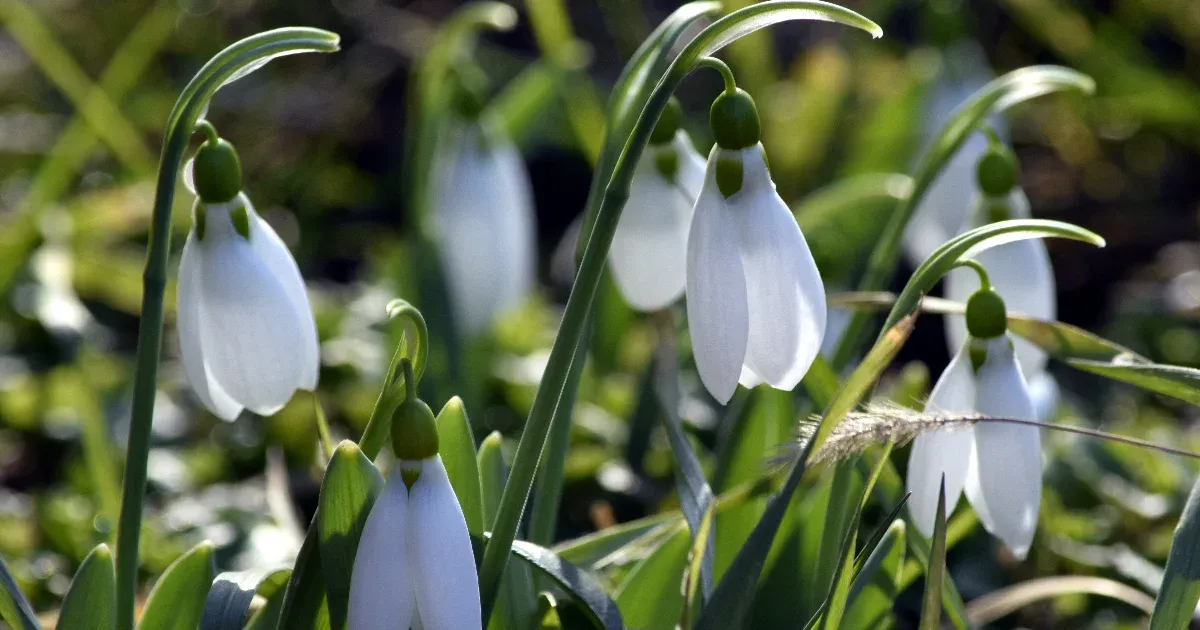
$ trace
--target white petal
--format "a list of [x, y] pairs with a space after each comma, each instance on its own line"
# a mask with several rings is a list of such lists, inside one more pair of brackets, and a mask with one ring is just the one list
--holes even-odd
[[206, 237], [198, 242], [200, 304], [201, 308], [200, 335], [205, 361], [211, 376], [236, 402], [257, 413], [268, 414], [278, 410], [301, 385], [306, 354], [301, 340], [310, 334], [311, 314], [298, 311], [284, 286], [244, 238], [234, 232], [227, 212], [212, 205], [207, 212]]
[[364, 525], [351, 575], [347, 630], [392, 630], [409, 627], [416, 608], [414, 593], [412, 560], [408, 540], [412, 528], [409, 492], [401, 478], [398, 465], [390, 477], [384, 491], [377, 499]]
[[678, 300], [684, 293], [686, 282], [687, 239], [693, 211], [694, 199], [689, 199], [680, 187], [662, 177], [654, 162], [659, 153], [676, 150], [672, 147], [648, 150], [637, 167], [631, 186], [629, 200], [625, 206], [611, 244], [609, 259], [614, 281], [622, 295], [633, 308], [645, 312], [661, 310]]
[[790, 210], [776, 192], [763, 159], [761, 146], [755, 146], [741, 152], [744, 166], [743, 188], [726, 202], [736, 223], [747, 291], [749, 325], [745, 364], [774, 388], [791, 390], [799, 383], [819, 351], [825, 331], [826, 303], [823, 283], [810, 250]]
[[190, 385], [202, 404], [213, 414], [226, 421], [233, 421], [241, 412], [243, 407], [232, 399], [212, 377], [206, 364], [200, 335], [201, 327], [202, 307], [199, 301], [198, 275], [200, 270], [197, 255], [196, 236], [194, 230], [189, 234], [181, 256], [178, 281], [176, 317], [181, 356]]
[[750, 389], [766, 382], [763, 378], [748, 367], [743, 365], [739, 376], [738, 383], [744, 387]]
[[415, 578], [414, 590], [421, 623], [431, 630], [457, 630], [481, 627], [481, 605], [472, 546], [463, 513], [450, 484], [440, 455], [423, 461], [421, 473], [410, 494], [410, 520], [409, 541]]
[[[1053, 420], [1061, 400], [1061, 392], [1057, 381], [1050, 373], [1043, 371], [1029, 378], [1028, 383], [1030, 396], [1033, 402], [1037, 419], [1043, 422], [1049, 422]], [[1014, 344], [1019, 354], [1019, 347], [1014, 339]]]
[[[991, 283], [1004, 299], [1008, 312], [1027, 315], [1035, 318], [1052, 321], [1057, 319], [1056, 283], [1045, 243], [1042, 239], [1027, 239], [997, 246], [979, 253], [975, 258], [987, 269]], [[964, 303], [979, 287], [978, 276], [970, 269], [954, 269], [946, 279], [946, 298]], [[1044, 370], [1048, 357], [1042, 349], [1026, 339], [1013, 339], [1018, 360], [1027, 379]], [[946, 316], [947, 341], [950, 347], [960, 347], [966, 340], [967, 334], [964, 317], [960, 316]], [[1027, 218], [1029, 214], [1028, 201], [1024, 194], [1018, 191], [1012, 195], [1010, 202], [1015, 218]]]
[[[962, 493], [970, 460], [970, 453], [973, 441], [973, 430], [969, 425], [922, 434], [914, 440], [906, 477], [908, 490], [912, 493], [908, 502], [908, 507], [919, 530], [928, 538], [933, 534], [939, 490], [943, 474], [946, 488], [945, 511], [947, 518], [952, 513]], [[973, 413], [974, 386], [968, 349], [963, 347], [939, 378], [925, 407], [927, 413]]]
[[[1001, 539], [1017, 558], [1023, 558], [1029, 549], [1036, 527], [1041, 495], [1042, 457], [1039, 430], [1035, 427], [998, 423], [981, 423], [975, 426], [975, 446], [965, 491], [986, 530]], [[986, 417], [1036, 419], [1033, 404], [1007, 336], [989, 340], [986, 360], [977, 373], [976, 410]]]
[[697, 202], [688, 240], [687, 275], [687, 309], [694, 359], [702, 381], [712, 396], [724, 405], [731, 398], [741, 375], [746, 349], [749, 320], [747, 309], [746, 286], [734, 223], [715, 179], [715, 149], [710, 157], [705, 183]]
[[444, 153], [435, 160], [434, 186], [431, 191], [431, 209], [446, 281], [459, 327], [468, 335], [476, 335], [489, 326], [496, 315], [519, 304], [531, 289], [534, 281], [535, 249], [533, 206], [528, 177], [520, 157], [512, 145], [501, 139], [484, 140], [482, 129], [472, 128], [451, 136], [442, 143]]
[[308, 296], [306, 286], [296, 262], [287, 247], [269, 224], [256, 213], [246, 200], [250, 215], [251, 233], [251, 245], [262, 261], [280, 282], [296, 310], [306, 319], [305, 325], [306, 333], [294, 341], [302, 356], [300, 360], [303, 369], [300, 381], [300, 388], [311, 391], [316, 389], [319, 372], [319, 346], [314, 315]]

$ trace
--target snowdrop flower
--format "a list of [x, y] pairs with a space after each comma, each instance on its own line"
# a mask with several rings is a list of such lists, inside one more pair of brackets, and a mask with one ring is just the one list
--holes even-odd
[[[973, 133], [955, 153], [926, 191], [904, 234], [903, 243], [906, 256], [912, 265], [919, 266], [940, 246], [955, 235], [968, 218], [975, 191], [975, 165], [988, 149], [987, 139]], [[991, 78], [986, 62], [974, 44], [960, 43], [944, 53], [944, 64], [965, 67], [948, 69], [954, 76], [941, 78], [934, 87], [926, 104], [923, 125], [927, 143], [932, 141], [952, 114], [977, 90], [987, 83]]]
[[704, 179], [704, 161], [678, 123], [682, 115], [677, 102], [673, 98], [655, 128], [650, 144], [637, 166], [631, 185], [629, 198], [612, 241], [609, 258], [615, 284], [628, 303], [638, 311], [651, 312], [665, 308], [683, 296], [686, 282], [687, 240], [692, 220], [694, 205]]
[[434, 158], [430, 206], [432, 222], [449, 295], [458, 327], [469, 337], [484, 331], [496, 317], [518, 305], [531, 291], [535, 280], [536, 248], [534, 209], [529, 178], [519, 152], [506, 137], [485, 127], [478, 115], [484, 104], [475, 89], [464, 84], [458, 73], [458, 114], [450, 124], [437, 148], [438, 153]]
[[181, 255], [177, 299], [177, 327], [182, 358], [190, 385], [204, 406], [221, 419], [234, 420], [244, 408], [266, 416], [281, 408], [298, 389], [314, 390], [317, 384], [319, 362], [317, 330], [303, 279], [287, 247], [268, 224], [260, 218], [241, 189], [240, 165], [235, 149], [208, 125], [209, 139], [199, 150], [191, 164], [192, 185], [198, 197], [194, 207], [193, 225]]
[[392, 438], [397, 460], [384, 490], [373, 506], [362, 531], [351, 576], [347, 626], [349, 630], [391, 630], [417, 628], [428, 630], [462, 630], [482, 627], [482, 615], [474, 558], [466, 521], [437, 450], [437, 432], [433, 415], [426, 404], [409, 396], [393, 417]]
[[[1026, 239], [997, 246], [980, 253], [976, 259], [987, 270], [992, 286], [1004, 299], [1010, 311], [1049, 321], [1057, 319], [1055, 279], [1046, 246], [1042, 239]], [[979, 161], [976, 176], [978, 182], [974, 215], [968, 219], [958, 233], [995, 221], [1030, 217], [1030, 203], [1017, 182], [1018, 170], [1015, 155], [993, 135], [988, 150]], [[1014, 339], [1017, 356], [1027, 379], [1032, 380], [1044, 371], [1047, 360], [1046, 352], [1028, 340]], [[977, 282], [968, 269], [956, 269], [946, 277], [946, 298], [964, 303], [974, 292]], [[967, 340], [967, 331], [963, 316], [945, 316], [946, 337], [951, 348], [961, 347]]]
[[[933, 534], [938, 493], [943, 475], [945, 479], [947, 518], [964, 492], [986, 530], [999, 538], [1017, 558], [1025, 558], [1035, 532], [1041, 497], [1042, 456], [1039, 431], [1036, 427], [987, 422], [924, 433], [915, 439], [908, 466], [907, 485], [912, 493], [908, 505], [917, 527], [926, 537]], [[926, 405], [926, 411], [1030, 420], [1036, 420], [1035, 406], [1005, 327], [1004, 302], [981, 275], [983, 287], [972, 296], [968, 305], [967, 321], [971, 336], [938, 380]]]
[[698, 198], [687, 244], [687, 308], [694, 358], [702, 381], [714, 398], [723, 404], [729, 401], [739, 383], [749, 388], [764, 382], [776, 388], [790, 390], [800, 382], [819, 350], [826, 326], [826, 302], [823, 284], [811, 252], [787, 205], [774, 189], [759, 139], [759, 121], [754, 102], [747, 93], [733, 87], [730, 79], [726, 92], [714, 101], [709, 117], [716, 141], [709, 157], [704, 183]]

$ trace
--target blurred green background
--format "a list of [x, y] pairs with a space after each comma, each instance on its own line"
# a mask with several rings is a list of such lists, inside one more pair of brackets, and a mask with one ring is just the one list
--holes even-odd
[[[222, 90], [207, 116], [240, 149], [249, 198], [291, 247], [310, 286], [322, 342], [320, 401], [338, 437], [356, 438], [371, 409], [397, 333], [385, 326], [383, 306], [397, 295], [421, 306], [435, 334], [447, 328], [434, 302], [424, 303], [403, 179], [411, 74], [439, 25], [459, 3], [335, 0], [331, 2], [0, 0], [0, 482], [0, 551], [39, 610], [53, 610], [78, 562], [94, 544], [112, 538], [127, 422], [144, 250], [162, 125], [180, 89], [208, 57], [239, 37], [285, 24], [319, 26], [342, 34], [342, 53], [284, 59]], [[795, 206], [831, 292], [853, 286], [891, 205], [885, 196], [847, 212], [823, 213], [805, 199], [836, 181], [876, 185], [874, 173], [905, 173], [937, 122], [937, 115], [995, 74], [1037, 62], [1069, 65], [1097, 79], [1095, 97], [1051, 97], [1016, 109], [1005, 122], [1036, 217], [1073, 221], [1105, 236], [1102, 251], [1049, 241], [1059, 287], [1060, 318], [1131, 347], [1157, 361], [1200, 367], [1200, 4], [1192, 0], [938, 0], [923, 2], [860, 0], [845, 3], [884, 26], [886, 37], [873, 41], [822, 25], [791, 25], [747, 38], [722, 53], [764, 112], [764, 141], [780, 193]], [[496, 87], [490, 109], [522, 150], [532, 179], [538, 215], [541, 289], [481, 340], [446, 345], [424, 386], [435, 410], [452, 394], [463, 395], [479, 436], [495, 429], [514, 439], [528, 410], [571, 279], [569, 228], [582, 209], [603, 130], [603, 101], [625, 61], [651, 28], [679, 3], [631, 0], [527, 1], [516, 30], [481, 40], [476, 56]], [[201, 538], [214, 540], [222, 569], [265, 565], [289, 559], [315, 506], [321, 468], [312, 397], [300, 394], [280, 414], [222, 423], [202, 410], [186, 386], [173, 331], [167, 332], [157, 405], [143, 561], [147, 579]], [[1153, 592], [1195, 466], [1165, 456], [1056, 434], [1046, 436], [1050, 462], [1041, 528], [1027, 563], [995, 562], [991, 539], [974, 533], [950, 555], [951, 571], [968, 599], [1024, 577], [1063, 574], [1102, 574]], [[629, 311], [607, 284], [578, 400], [558, 535], [564, 539], [673, 507], [672, 461], [645, 384], [657, 333], [652, 322]], [[1060, 419], [1200, 450], [1193, 407], [1053, 365], [1064, 394]], [[730, 456], [716, 446], [755, 415], [773, 417], [752, 465], [764, 468], [791, 434], [806, 405], [756, 390], [723, 412], [685, 369], [682, 413], [719, 493], [747, 479], [721, 479]], [[940, 318], [925, 317], [884, 389], [918, 401], [948, 359]], [[1120, 604], [1075, 596], [1032, 607], [1001, 622], [1028, 627], [1116, 627], [1136, 619]], [[706, 107], [721, 86], [717, 75], [699, 73], [680, 92], [696, 144], [708, 146]], [[175, 213], [176, 248], [189, 228], [191, 195], [180, 194]], [[920, 593], [906, 593], [897, 604], [901, 619], [916, 619]], [[620, 566], [605, 577], [619, 583]]]

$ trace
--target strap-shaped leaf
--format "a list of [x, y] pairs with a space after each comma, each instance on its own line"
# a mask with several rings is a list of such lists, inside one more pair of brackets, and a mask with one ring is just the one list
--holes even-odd
[[205, 608], [207, 596], [215, 576], [212, 544], [206, 541], [194, 547], [170, 565], [155, 584], [147, 600], [138, 626], [138, 630], [171, 630], [179, 628], [195, 628], [199, 626]]
[[116, 628], [116, 616], [115, 564], [111, 551], [107, 545], [101, 544], [92, 550], [85, 558], [73, 579], [62, 605], [57, 624], [58, 630], [103, 630]]
[[449, 480], [462, 509], [470, 533], [477, 536], [483, 534], [483, 519], [479, 472], [472, 428], [462, 400], [456, 396], [446, 403], [438, 414], [436, 420], [439, 442], [439, 449]]
[[1187, 628], [1200, 600], [1200, 479], [1198, 479], [1190, 494], [1174, 534], [1162, 585], [1155, 603], [1150, 625], [1151, 630], [1171, 630]]
[[332, 627], [339, 628], [345, 626], [350, 590], [350, 581], [354, 562], [363, 528], [376, 499], [383, 490], [385, 483], [381, 474], [355, 443], [347, 440], [342, 442], [335, 451], [326, 470], [319, 498], [318, 511], [316, 516], [319, 536], [319, 551], [330, 619]]
[[618, 608], [595, 577], [561, 558], [550, 550], [524, 541], [514, 541], [511, 553], [530, 564], [534, 568], [551, 579], [585, 607], [596, 627], [605, 630], [621, 630], [623, 626]]
[[269, 599], [284, 587], [291, 573], [291, 569], [283, 568], [276, 569], [259, 569], [220, 573], [213, 583], [206, 600], [200, 626], [200, 630], [241, 630], [246, 625], [248, 612], [256, 593]]
[[28, 601], [20, 591], [6, 563], [0, 558], [0, 617], [12, 627], [21, 630], [39, 630], [36, 614]]
[[945, 480], [943, 475], [935, 514], [936, 516], [932, 545], [928, 565], [921, 617], [919, 624], [920, 630], [939, 630], [942, 611], [943, 587], [947, 575], [945, 558], [946, 548]]

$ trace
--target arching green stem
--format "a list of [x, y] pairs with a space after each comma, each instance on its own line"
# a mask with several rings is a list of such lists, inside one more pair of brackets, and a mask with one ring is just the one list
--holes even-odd
[[953, 266], [958, 267], [970, 268], [975, 271], [978, 276], [980, 284], [979, 290], [986, 290], [991, 288], [990, 278], [986, 269], [983, 265], [976, 260], [972, 259], [966, 259], [958, 262]]
[[146, 473], [163, 325], [163, 299], [167, 279], [172, 207], [178, 174], [189, 140], [206, 105], [221, 86], [277, 56], [306, 52], [332, 52], [338, 50], [338, 36], [327, 31], [309, 28], [284, 28], [251, 36], [230, 46], [210, 60], [186, 86], [169, 116], [160, 159], [145, 270], [143, 276], [143, 297], [138, 339], [131, 420], [116, 550], [117, 576], [117, 630], [133, 630], [139, 542], [146, 481]]
[[720, 73], [724, 82], [725, 92], [731, 94], [735, 92], [737, 88], [735, 78], [729, 66], [719, 59], [714, 57], [703, 57], [697, 61], [697, 67], [701, 67], [714, 69]]

